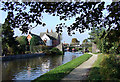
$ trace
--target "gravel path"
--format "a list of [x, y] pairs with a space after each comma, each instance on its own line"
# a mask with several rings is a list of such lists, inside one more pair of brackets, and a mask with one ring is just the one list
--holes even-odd
[[62, 79], [62, 81], [65, 80], [86, 80], [88, 75], [88, 73], [93, 64], [97, 59], [97, 56], [99, 56], [95, 54], [91, 54], [94, 55], [89, 59], [76, 68], [73, 70], [71, 71], [73, 72], [71, 72], [66, 76]]

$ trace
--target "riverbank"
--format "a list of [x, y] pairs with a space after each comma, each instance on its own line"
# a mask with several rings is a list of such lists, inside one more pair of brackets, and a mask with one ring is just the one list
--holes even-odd
[[24, 54], [16, 55], [6, 56], [0, 57], [0, 61], [9, 61], [17, 59], [23, 59], [28, 58], [37, 57], [43, 55], [45, 55], [45, 53], [38, 53], [34, 54]]
[[46, 73], [34, 80], [32, 81], [36, 81], [34, 82], [39, 81], [45, 80], [43, 81], [48, 80], [46, 81], [51, 80], [60, 80], [67, 75], [74, 69], [81, 64], [90, 58], [92, 55], [88, 54], [85, 54], [81, 56], [75, 59], [74, 59], [71, 61], [67, 63], [57, 67], [57, 68], [54, 69]]
[[102, 61], [104, 57], [104, 55], [103, 54], [99, 54], [99, 55], [96, 61], [93, 65], [90, 71], [88, 76], [88, 80], [101, 80], [102, 75], [101, 77], [100, 73], [100, 64]]
[[62, 81], [71, 80], [76, 80], [74, 81], [79, 80], [77, 81], [86, 80], [88, 77], [87, 78], [88, 74], [88, 73], [94, 63], [97, 59], [97, 56], [99, 55], [93, 54], [91, 55], [93, 56], [86, 61], [73, 70], [71, 71], [73, 72], [71, 72], [66, 76], [62, 79]]

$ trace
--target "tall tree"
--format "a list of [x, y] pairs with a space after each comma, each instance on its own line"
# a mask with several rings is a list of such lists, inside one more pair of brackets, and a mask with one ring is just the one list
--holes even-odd
[[17, 51], [18, 48], [17, 47], [18, 43], [15, 39], [15, 37], [13, 37], [14, 33], [13, 29], [11, 28], [9, 23], [7, 22], [9, 21], [5, 21], [5, 22], [2, 26], [2, 45], [3, 53], [7, 55], [8, 53], [17, 54], [18, 49]]

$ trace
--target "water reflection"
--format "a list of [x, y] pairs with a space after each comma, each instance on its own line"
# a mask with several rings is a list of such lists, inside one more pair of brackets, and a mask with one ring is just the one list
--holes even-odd
[[36, 58], [24, 59], [13, 60], [13, 61], [2, 62], [2, 79], [5, 80], [32, 80], [38, 77], [54, 68], [68, 62], [77, 57], [81, 56], [83, 54], [77, 54], [69, 52], [64, 52], [66, 53], [62, 56], [63, 55], [49, 56], [41, 56]]

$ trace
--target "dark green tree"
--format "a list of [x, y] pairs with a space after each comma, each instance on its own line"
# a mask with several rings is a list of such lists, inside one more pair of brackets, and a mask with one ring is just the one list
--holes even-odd
[[30, 51], [33, 52], [34, 52], [33, 47], [39, 45], [40, 44], [39, 39], [37, 36], [32, 36], [31, 40], [30, 41]]
[[17, 37], [16, 39], [19, 43], [19, 49], [20, 53], [25, 53], [25, 51], [28, 51], [29, 47], [29, 43], [26, 36], [19, 36], [21, 37]]
[[97, 45], [98, 49], [100, 49], [101, 53], [102, 51], [102, 46], [101, 46], [103, 42], [103, 39], [100, 39], [102, 35], [105, 31], [105, 28], [98, 29], [98, 28], [93, 27], [93, 28], [89, 34], [91, 36], [87, 39], [89, 39], [91, 43], [93, 43]]
[[13, 28], [11, 28], [9, 23], [10, 22], [6, 21], [5, 22], [2, 26], [2, 46], [3, 54], [7, 54], [5, 55], [10, 54], [18, 54], [18, 49], [17, 51], [18, 47], [18, 45], [17, 47], [18, 43], [15, 39], [15, 37], [13, 37], [14, 33]]

